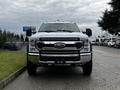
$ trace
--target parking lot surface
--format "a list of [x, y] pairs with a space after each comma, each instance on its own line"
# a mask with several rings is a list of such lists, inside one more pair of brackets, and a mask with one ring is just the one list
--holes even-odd
[[93, 49], [93, 72], [91, 76], [91, 77], [84, 76], [82, 73], [82, 69], [79, 67], [74, 67], [70, 68], [66, 67], [48, 68], [39, 68], [39, 70], [36, 76], [32, 77], [29, 76], [26, 71], [15, 80], [3, 89], [6, 90], [120, 90], [120, 49], [106, 47], [98, 46], [94, 46]]

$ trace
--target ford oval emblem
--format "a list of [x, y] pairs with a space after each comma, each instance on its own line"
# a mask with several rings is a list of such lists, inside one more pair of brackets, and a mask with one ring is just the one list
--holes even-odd
[[56, 48], [65, 48], [65, 43], [57, 42], [59, 43], [55, 43], [54, 46]]

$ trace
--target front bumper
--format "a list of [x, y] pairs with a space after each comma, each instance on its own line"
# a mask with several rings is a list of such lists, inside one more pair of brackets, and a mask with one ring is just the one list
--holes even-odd
[[[84, 53], [79, 53], [81, 54], [77, 56], [76, 54], [73, 54], [69, 55], [71, 54], [66, 55], [68, 54], [63, 55], [59, 54], [61, 55], [57, 55], [53, 54], [55, 55], [43, 54], [42, 57], [48, 57], [52, 59], [55, 58], [59, 59], [57, 60], [40, 60], [40, 56], [39, 53], [28, 53], [28, 60], [33, 63], [39, 65], [56, 65], [54, 64], [66, 65], [73, 64], [78, 65], [76, 64], [81, 65], [82, 65], [92, 60], [92, 53], [91, 52], [88, 52]], [[71, 58], [71, 60], [62, 60], [59, 58]], [[80, 60], [72, 60], [72, 58], [76, 58], [77, 57], [80, 56], [79, 59]]]

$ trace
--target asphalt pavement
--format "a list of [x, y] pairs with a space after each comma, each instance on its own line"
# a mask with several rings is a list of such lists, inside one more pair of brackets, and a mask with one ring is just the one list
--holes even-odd
[[65, 67], [49, 68], [39, 68], [39, 70], [36, 76], [32, 77], [29, 76], [26, 71], [22, 74], [16, 79], [2, 90], [120, 90], [120, 49], [106, 47], [98, 46], [94, 46], [93, 49], [93, 71], [91, 76], [89, 77], [85, 76], [82, 74], [82, 70], [80, 67], [72, 68]]

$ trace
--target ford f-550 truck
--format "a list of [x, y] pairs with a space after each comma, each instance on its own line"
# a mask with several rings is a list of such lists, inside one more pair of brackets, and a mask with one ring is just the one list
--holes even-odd
[[27, 47], [27, 70], [29, 75], [33, 75], [37, 73], [36, 72], [37, 67], [46, 66], [81, 66], [85, 75], [90, 75], [92, 71], [92, 48], [89, 38], [92, 34], [92, 33], [91, 29], [86, 29], [86, 33], [85, 31], [84, 33], [80, 31], [76, 23], [54, 22], [56, 23], [43, 23], [40, 28], [38, 32], [32, 35], [30, 31], [27, 32], [28, 36], [30, 36], [29, 39], [29, 44]]

